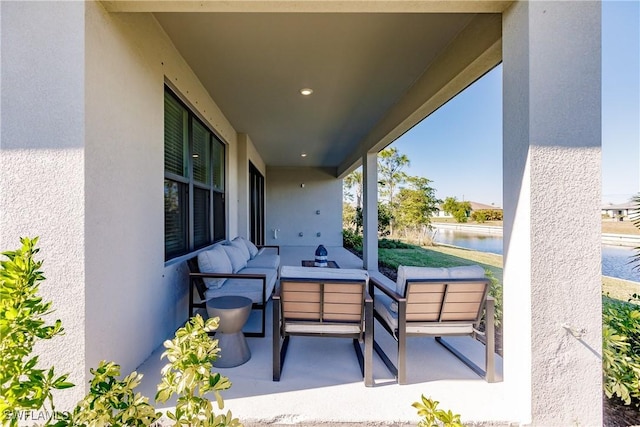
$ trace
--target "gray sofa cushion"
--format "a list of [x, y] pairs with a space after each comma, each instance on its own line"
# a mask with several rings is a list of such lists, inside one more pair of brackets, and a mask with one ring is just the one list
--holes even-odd
[[280, 264], [280, 257], [279, 255], [267, 252], [264, 252], [257, 255], [253, 258], [247, 261], [247, 268], [264, 268], [273, 269], [277, 270]]
[[242, 238], [238, 237], [237, 237], [230, 242], [229, 241], [229, 245], [235, 247], [241, 251], [245, 259], [245, 260], [249, 260], [251, 257], [249, 250], [246, 244]]
[[[224, 249], [220, 246], [216, 246], [211, 249], [200, 253], [197, 255], [199, 268], [202, 273], [225, 273], [227, 274], [232, 273], [232, 265]], [[226, 279], [203, 278], [204, 282], [207, 288], [220, 288], [225, 283]]]
[[247, 260], [245, 256], [241, 250], [234, 246], [226, 245], [222, 245], [223, 249], [225, 250], [228, 257], [231, 263], [233, 269], [233, 273], [237, 273], [241, 270], [246, 267]]

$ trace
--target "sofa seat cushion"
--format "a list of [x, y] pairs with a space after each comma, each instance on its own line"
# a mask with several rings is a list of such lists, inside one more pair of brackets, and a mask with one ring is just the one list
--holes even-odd
[[[205, 294], [206, 300], [216, 297], [231, 295], [240, 295], [251, 299], [255, 303], [262, 303], [262, 280], [258, 279], [232, 278], [227, 280], [221, 288], [217, 289], [209, 289]], [[240, 274], [266, 274], [266, 300], [268, 300], [273, 292], [275, 286], [277, 275], [277, 270], [273, 269], [251, 268], [244, 268], [237, 273]]]
[[280, 262], [280, 256], [276, 254], [265, 252], [247, 261], [247, 268], [264, 268], [273, 269], [277, 270], [279, 266]]
[[[211, 249], [202, 252], [197, 255], [200, 272], [205, 273], [220, 273], [227, 274], [232, 273], [232, 265], [224, 249], [220, 246], [216, 246]], [[223, 286], [226, 279], [203, 278], [204, 282], [207, 288], [219, 288]]]

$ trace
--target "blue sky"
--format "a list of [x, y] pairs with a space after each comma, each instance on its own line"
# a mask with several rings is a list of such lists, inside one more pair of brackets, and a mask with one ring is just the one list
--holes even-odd
[[[427, 177], [432, 180], [437, 196], [442, 199], [452, 196], [462, 199], [502, 206], [502, 67], [498, 66], [396, 141], [391, 145], [411, 159], [411, 165], [405, 170], [408, 174]], [[603, 1], [602, 30], [603, 93], [602, 100], [602, 188], [603, 202], [623, 203], [640, 190], [640, 1]]]

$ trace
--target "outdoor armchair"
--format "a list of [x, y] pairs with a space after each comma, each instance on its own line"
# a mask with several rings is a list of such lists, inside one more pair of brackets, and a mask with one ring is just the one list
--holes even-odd
[[[392, 289], [372, 277], [370, 281], [370, 292], [374, 297], [374, 316], [386, 331], [390, 333], [397, 342], [397, 366], [393, 363], [374, 339], [374, 349], [380, 356], [389, 370], [395, 375], [399, 384], [406, 384], [406, 341], [409, 336], [434, 336], [436, 340], [464, 363], [489, 382], [495, 382], [494, 353], [494, 300], [488, 294], [489, 282], [482, 267], [476, 265], [450, 268], [399, 267], [396, 288]], [[458, 336], [482, 334], [477, 328], [483, 315], [485, 311], [485, 328], [486, 344], [485, 367], [481, 368], [443, 339], [447, 336]]]
[[[373, 301], [368, 292], [368, 274], [365, 270], [349, 269], [336, 269], [309, 267], [296, 267], [282, 266], [280, 273], [280, 287], [273, 296], [273, 380], [279, 382], [289, 342], [291, 336], [337, 337], [352, 338], [354, 347], [366, 386], [373, 386], [372, 364], [373, 360]], [[364, 341], [364, 355], [360, 342]]]

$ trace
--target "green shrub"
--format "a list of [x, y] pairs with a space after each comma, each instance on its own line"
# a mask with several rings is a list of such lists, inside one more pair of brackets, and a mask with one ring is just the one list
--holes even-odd
[[3, 424], [17, 425], [18, 421], [16, 415], [18, 411], [37, 410], [48, 404], [51, 409], [49, 421], [56, 416], [52, 393], [52, 389], [65, 389], [74, 385], [66, 381], [68, 374], [56, 376], [53, 366], [46, 370], [38, 367], [38, 356], [32, 356], [34, 347], [38, 341], [51, 339], [63, 333], [61, 321], [57, 320], [49, 326], [42, 317], [51, 313], [52, 302], [44, 302], [38, 294], [39, 285], [45, 278], [41, 270], [42, 261], [35, 261], [34, 256], [40, 250], [36, 248], [38, 239], [21, 238], [22, 248], [15, 251], [7, 251], [2, 254], [9, 260], [0, 261], [0, 383], [2, 390], [0, 397], [0, 412]]
[[603, 297], [603, 385], [607, 397], [617, 396], [628, 405], [633, 404], [640, 408], [640, 310], [638, 305]]
[[471, 219], [477, 222], [481, 223], [487, 221], [503, 221], [503, 211], [499, 209], [482, 209], [480, 210], [476, 210], [471, 213]]
[[502, 323], [503, 313], [503, 285], [494, 277], [493, 273], [489, 270], [485, 268], [485, 273], [489, 280], [490, 281], [489, 294], [491, 296], [495, 299], [494, 323], [496, 327], [500, 327]]
[[437, 409], [439, 402], [426, 397], [422, 394], [421, 398], [421, 402], [415, 402], [411, 405], [418, 410], [418, 415], [422, 418], [418, 424], [418, 427], [464, 427], [461, 422], [459, 414], [455, 414], [450, 410], [446, 411], [441, 409]]
[[65, 425], [76, 427], [95, 426], [120, 426], [137, 427], [148, 426], [161, 417], [162, 413], [156, 411], [148, 402], [148, 398], [143, 396], [139, 393], [134, 393], [134, 389], [141, 383], [142, 375], [135, 371], [119, 381], [120, 371], [120, 366], [112, 362], [101, 361], [97, 369], [89, 369], [94, 376], [90, 383], [90, 390], [86, 397], [78, 403], [71, 417], [70, 423]]
[[467, 211], [462, 209], [461, 209], [454, 211], [452, 214], [456, 221], [456, 222], [461, 223], [466, 223], [468, 219], [467, 215]]
[[484, 210], [476, 210], [478, 211], [473, 211], [470, 216], [472, 220], [479, 223], [483, 223], [487, 221], [489, 216], [487, 212]]
[[363, 242], [363, 236], [350, 229], [343, 229], [343, 246], [346, 248], [361, 249]]
[[212, 371], [212, 362], [216, 360], [219, 352], [218, 340], [209, 338], [208, 332], [218, 329], [219, 317], [210, 318], [205, 322], [199, 314], [190, 319], [188, 323], [177, 331], [174, 339], [165, 341], [164, 345], [166, 350], [160, 358], [167, 358], [168, 362], [162, 369], [163, 380], [158, 386], [156, 401], [165, 402], [175, 393], [178, 397], [174, 412], [168, 411], [166, 416], [175, 421], [176, 426], [187, 425], [193, 427], [206, 427], [241, 426], [239, 419], [234, 419], [230, 411], [225, 415], [215, 415], [212, 403], [205, 395], [213, 391], [219, 410], [224, 408], [223, 400], [219, 392], [232, 386], [228, 378]]
[[[50, 417], [44, 425], [59, 427], [110, 426], [149, 426], [161, 416], [148, 402], [148, 398], [134, 392], [143, 375], [133, 372], [120, 381], [120, 366], [112, 362], [101, 361], [97, 369], [90, 370], [94, 377], [90, 384], [90, 391], [71, 413], [55, 412], [51, 390], [68, 388], [75, 386], [66, 381], [68, 375], [55, 376], [53, 366], [48, 370], [37, 368], [38, 356], [31, 356], [37, 340], [53, 338], [63, 332], [61, 321], [57, 319], [53, 325], [46, 325], [42, 317], [51, 313], [52, 302], [44, 302], [37, 294], [40, 282], [45, 279], [41, 270], [42, 261], [34, 261], [34, 255], [40, 250], [35, 247], [38, 239], [21, 238], [22, 249], [2, 253], [8, 260], [0, 261], [0, 331], [0, 412], [2, 425], [18, 426], [20, 411], [41, 410]], [[174, 340], [165, 342], [166, 351], [161, 355], [170, 361], [162, 370], [162, 383], [158, 385], [157, 401], [164, 402], [174, 394], [178, 396], [175, 413], [168, 412], [168, 417], [176, 421], [176, 426], [185, 425], [204, 427], [241, 427], [239, 420], [232, 417], [231, 411], [223, 415], [214, 415], [210, 401], [202, 396], [210, 392], [214, 392], [219, 408], [223, 409], [223, 402], [219, 392], [232, 386], [227, 377], [211, 372], [212, 364], [220, 350], [217, 345], [218, 341], [210, 338], [207, 332], [217, 329], [219, 318], [212, 318], [206, 322], [198, 315], [177, 331]], [[47, 411], [47, 403], [52, 411]]]

